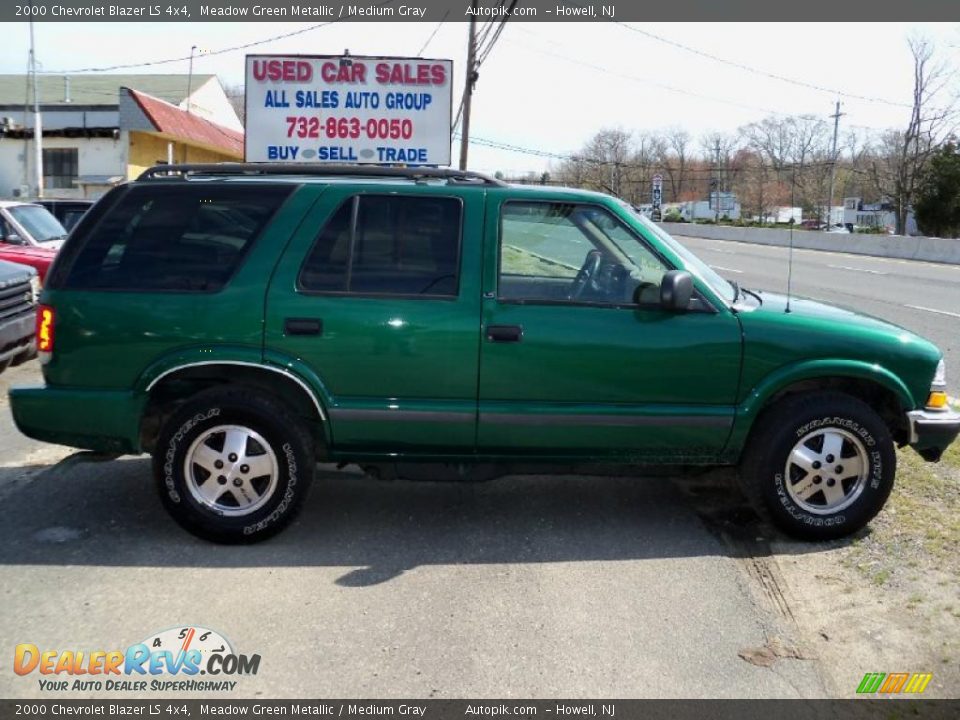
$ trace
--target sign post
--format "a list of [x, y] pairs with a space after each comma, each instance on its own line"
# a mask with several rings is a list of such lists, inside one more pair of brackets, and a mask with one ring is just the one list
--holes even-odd
[[415, 58], [282, 55], [247, 55], [246, 64], [245, 102], [246, 106], [245, 159], [249, 162], [324, 162], [449, 166], [451, 159], [452, 61]]
[[652, 198], [651, 219], [658, 222], [662, 220], [661, 204], [662, 206], [662, 190], [663, 176], [660, 174], [655, 174], [652, 179]]

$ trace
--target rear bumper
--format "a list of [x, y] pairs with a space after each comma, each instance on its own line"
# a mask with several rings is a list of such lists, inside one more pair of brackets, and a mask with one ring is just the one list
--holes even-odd
[[949, 411], [937, 411], [916, 410], [907, 413], [910, 430], [910, 444], [925, 460], [938, 461], [943, 452], [957, 437], [960, 432], [960, 413]]
[[139, 435], [140, 423], [146, 397], [126, 391], [95, 389], [85, 390], [44, 387], [13, 387], [9, 394], [12, 413], [16, 425], [21, 432], [29, 437], [46, 442], [109, 453], [136, 454], [141, 452]]

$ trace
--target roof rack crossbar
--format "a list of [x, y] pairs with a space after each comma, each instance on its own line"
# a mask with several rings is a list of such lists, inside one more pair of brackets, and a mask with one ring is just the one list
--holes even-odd
[[228, 176], [285, 175], [289, 176], [312, 175], [317, 176], [399, 178], [415, 180], [444, 179], [452, 182], [479, 183], [496, 186], [506, 186], [503, 181], [479, 172], [435, 167], [407, 167], [313, 163], [229, 163], [216, 163], [168, 165], [157, 165], [146, 170], [138, 177], [138, 181], [178, 177], [185, 179], [189, 176]]

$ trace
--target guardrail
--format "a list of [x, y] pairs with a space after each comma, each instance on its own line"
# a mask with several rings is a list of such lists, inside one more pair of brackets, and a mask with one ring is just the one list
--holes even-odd
[[[904, 236], [854, 233], [850, 234], [821, 232], [796, 229], [793, 233], [793, 244], [795, 248], [830, 251], [889, 258], [906, 259], [960, 265], [960, 239], [948, 239], [917, 236]], [[675, 223], [663, 222], [662, 227], [673, 235], [694, 237], [787, 247], [790, 243], [790, 230], [757, 228], [689, 223]]]

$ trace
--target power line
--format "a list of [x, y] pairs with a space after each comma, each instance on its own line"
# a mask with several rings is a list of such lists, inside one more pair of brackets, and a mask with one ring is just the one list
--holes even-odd
[[703, 100], [729, 105], [734, 107], [776, 115], [785, 116], [789, 114], [768, 108], [746, 104], [718, 97], [706, 95], [654, 80], [624, 73], [604, 66], [581, 60], [566, 55], [519, 43], [513, 43], [528, 51], [555, 58], [606, 74], [639, 83], [653, 86], [672, 92]]
[[636, 33], [657, 41], [716, 62], [759, 75], [805, 88], [853, 99], [899, 107], [913, 108], [911, 104], [903, 103], [881, 98], [860, 95], [818, 85], [767, 71], [723, 58], [669, 39], [646, 30], [634, 27], [624, 22], [614, 21], [617, 25]]
[[433, 31], [424, 43], [417, 53], [418, 57], [422, 56], [449, 15], [450, 11], [449, 8], [444, 14], [441, 20], [437, 24]]
[[[238, 45], [211, 51], [205, 53], [200, 57], [206, 57], [224, 54], [262, 45], [279, 40], [304, 34], [340, 22], [340, 18], [313, 25], [301, 29]], [[189, 61], [190, 55], [180, 57], [134, 63], [119, 64], [110, 66], [81, 68], [51, 71], [42, 71], [41, 74], [74, 74], [92, 72], [107, 72], [115, 70], [156, 66], [178, 62]], [[374, 7], [382, 7], [392, 4], [396, 0], [380, 0]]]
[[[487, 45], [478, 50], [479, 55], [478, 66], [484, 62], [496, 44], [502, 33], [510, 16], [517, 4], [518, 0], [511, 0], [509, 5], [493, 36]], [[501, 6], [504, 3], [501, 1]]]

